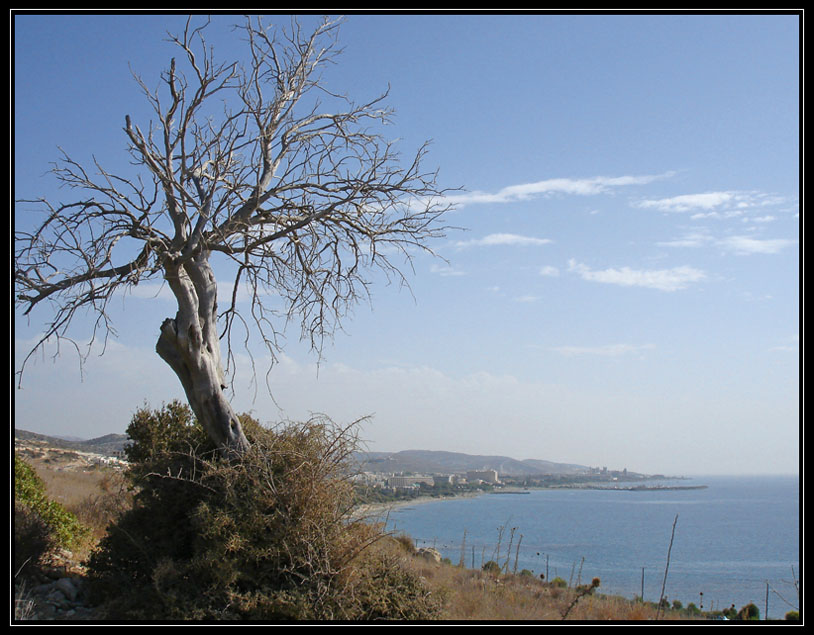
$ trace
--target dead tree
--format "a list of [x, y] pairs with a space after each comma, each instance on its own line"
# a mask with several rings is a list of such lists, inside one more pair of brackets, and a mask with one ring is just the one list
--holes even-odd
[[[79, 195], [74, 201], [57, 204], [42, 198], [18, 201], [16, 214], [43, 214], [34, 231], [15, 231], [15, 295], [24, 316], [41, 304], [50, 304], [49, 320], [41, 339], [17, 371], [20, 376], [31, 354], [52, 338], [68, 338], [68, 328], [78, 311], [90, 310], [97, 317], [94, 335], [108, 336], [112, 328], [106, 308], [112, 298], [140, 282], [162, 276], [177, 300], [177, 313], [162, 322], [155, 350], [178, 376], [195, 415], [215, 443], [226, 451], [243, 452], [249, 445], [224, 391], [227, 387], [221, 353], [221, 339], [230, 363], [234, 324], [257, 331], [273, 357], [282, 328], [298, 322], [301, 336], [316, 350], [334, 331], [351, 306], [366, 294], [374, 268], [404, 281], [403, 270], [417, 251], [431, 251], [430, 240], [444, 235], [441, 217], [447, 209], [434, 172], [424, 172], [425, 144], [405, 163], [381, 131], [393, 114], [383, 105], [386, 93], [361, 104], [328, 90], [320, 72], [336, 59], [338, 22], [326, 20], [307, 35], [294, 20], [286, 30], [269, 30], [257, 19], [248, 19], [237, 30], [246, 42], [246, 60], [219, 63], [204, 39], [207, 24], [195, 28], [189, 19], [182, 34], [170, 37], [179, 52], [162, 74], [156, 91], [135, 76], [156, 117], [143, 126], [124, 116], [124, 128], [134, 173], [112, 174], [95, 161], [90, 171], [64, 153], [52, 170], [57, 179]], [[231, 261], [231, 304], [219, 313], [213, 256]], [[251, 291], [247, 309], [237, 300], [239, 286]], [[275, 294], [278, 304], [268, 306], [268, 293]]]

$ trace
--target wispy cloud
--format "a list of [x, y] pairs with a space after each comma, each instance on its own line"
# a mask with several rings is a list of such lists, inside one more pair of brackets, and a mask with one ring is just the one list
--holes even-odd
[[586, 355], [593, 356], [616, 357], [638, 353], [655, 348], [653, 344], [641, 345], [619, 344], [606, 345], [593, 347], [575, 346], [564, 346], [551, 348], [553, 350], [565, 356], [582, 356]]
[[707, 210], [721, 207], [723, 205], [731, 203], [736, 196], [736, 192], [722, 191], [720, 192], [711, 192], [696, 194], [681, 195], [667, 198], [645, 200], [640, 202], [638, 206], [644, 208], [651, 208], [671, 212], [683, 212], [700, 209]]
[[496, 192], [489, 192], [477, 191], [448, 197], [446, 201], [458, 207], [472, 204], [497, 203], [507, 203], [526, 200], [540, 196], [555, 194], [565, 194], [586, 196], [605, 193], [619, 187], [648, 184], [654, 181], [672, 176], [673, 171], [657, 175], [648, 175], [608, 177], [602, 176], [581, 179], [563, 178], [558, 178], [508, 186]]
[[787, 247], [794, 244], [796, 241], [785, 239], [759, 239], [746, 236], [732, 236], [716, 242], [717, 244], [731, 252], [742, 255], [761, 254], [774, 254], [778, 253]]
[[550, 239], [546, 239], [515, 234], [507, 233], [498, 233], [488, 235], [483, 238], [456, 242], [455, 246], [459, 248], [475, 247], [504, 246], [538, 246], [548, 244], [552, 242]]
[[706, 246], [716, 247], [730, 253], [738, 255], [767, 254], [776, 254], [797, 242], [789, 239], [765, 239], [749, 236], [739, 235], [717, 238], [707, 233], [696, 232], [687, 234], [681, 238], [656, 243], [660, 246], [694, 248]]
[[727, 218], [739, 216], [752, 209], [780, 205], [786, 201], [783, 197], [756, 191], [723, 190], [701, 193], [680, 195], [672, 197], [656, 199], [649, 199], [638, 202], [636, 206], [646, 209], [653, 209], [664, 212], [672, 212], [681, 213], [694, 212], [692, 218]]
[[706, 278], [706, 274], [702, 271], [688, 266], [657, 270], [636, 270], [628, 267], [593, 270], [571, 258], [569, 262], [569, 271], [576, 273], [586, 280], [590, 281], [623, 286], [633, 286], [649, 288], [665, 291], [674, 291], [686, 288], [689, 284], [700, 281]]
[[545, 277], [559, 277], [559, 268], [552, 266], [542, 266], [538, 274]]
[[679, 238], [668, 241], [662, 241], [657, 243], [657, 245], [667, 247], [674, 247], [695, 248], [709, 245], [714, 239], [709, 234], [701, 232], [690, 232]]
[[458, 276], [463, 276], [467, 274], [463, 271], [455, 268], [451, 266], [443, 266], [435, 264], [430, 265], [430, 271], [439, 275], [443, 277]]

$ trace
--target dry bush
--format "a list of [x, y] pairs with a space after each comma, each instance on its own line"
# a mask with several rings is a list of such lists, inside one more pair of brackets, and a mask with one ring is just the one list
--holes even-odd
[[[426, 591], [418, 577], [398, 566], [398, 557], [372, 547], [381, 536], [379, 528], [348, 519], [354, 498], [346, 463], [356, 447], [355, 426], [340, 428], [321, 416], [304, 423], [292, 423], [270, 431], [247, 419], [243, 427], [252, 443], [251, 449], [238, 459], [224, 460], [218, 452], [200, 452], [191, 442], [183, 452], [183, 437], [171, 433], [172, 447], [141, 453], [142, 461], [134, 464], [130, 474], [139, 487], [132, 508], [113, 523], [88, 562], [89, 581], [111, 618], [193, 620], [316, 620], [427, 619], [436, 613], [440, 603]], [[150, 442], [151, 432], [140, 441]]]
[[85, 494], [83, 498], [77, 502], [67, 505], [68, 509], [73, 512], [81, 523], [90, 529], [93, 536], [97, 541], [103, 537], [109, 524], [114, 521], [123, 513], [132, 507], [133, 493], [129, 490], [127, 482], [121, 471], [109, 470], [101, 474], [101, 478], [95, 479], [96, 485], [96, 490]]

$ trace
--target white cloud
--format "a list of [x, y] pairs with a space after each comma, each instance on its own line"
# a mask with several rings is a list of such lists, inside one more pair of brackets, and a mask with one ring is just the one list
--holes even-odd
[[456, 247], [460, 248], [484, 246], [538, 246], [548, 244], [552, 242], [550, 239], [544, 239], [533, 237], [507, 233], [497, 233], [488, 235], [483, 238], [466, 241], [459, 241], [455, 243]]
[[671, 176], [675, 173], [669, 172], [658, 175], [651, 175], [608, 177], [601, 176], [582, 179], [560, 178], [550, 179], [529, 183], [508, 186], [492, 193], [479, 191], [447, 197], [447, 202], [451, 203], [458, 207], [471, 204], [486, 203], [507, 203], [525, 200], [539, 196], [551, 194], [594, 195], [605, 193], [610, 191], [614, 188], [633, 185], [642, 185]]
[[539, 272], [539, 275], [547, 277], [559, 277], [559, 268], [552, 266], [542, 266]]
[[707, 245], [713, 240], [708, 234], [699, 232], [685, 234], [683, 237], [669, 241], [658, 242], [658, 246], [675, 247], [688, 247], [693, 248]]
[[740, 210], [727, 210], [729, 211], [719, 212], [715, 211], [711, 212], [700, 212], [690, 215], [691, 220], [712, 219], [726, 219], [739, 217], [743, 216], [744, 212]]
[[742, 255], [759, 254], [774, 254], [778, 253], [788, 246], [792, 245], [795, 241], [784, 239], [758, 239], [745, 236], [732, 236], [716, 242], [717, 244], [729, 251]]
[[439, 275], [443, 277], [458, 276], [463, 276], [467, 273], [451, 266], [441, 266], [436, 264], [430, 265], [430, 271]]
[[722, 191], [724, 192], [712, 192], [697, 194], [682, 195], [668, 198], [646, 200], [639, 203], [638, 206], [644, 208], [654, 208], [663, 211], [678, 212], [682, 212], [699, 209], [713, 209], [729, 203], [735, 198], [736, 192]]
[[585, 280], [623, 286], [635, 286], [656, 289], [664, 291], [674, 291], [684, 289], [691, 283], [700, 281], [706, 278], [706, 274], [702, 271], [688, 266], [657, 270], [635, 270], [628, 267], [623, 267], [619, 269], [611, 268], [603, 270], [591, 270], [586, 265], [578, 263], [572, 258], [569, 262], [569, 271], [575, 272]]
[[659, 246], [672, 247], [690, 247], [713, 246], [738, 255], [765, 254], [776, 254], [795, 243], [795, 240], [783, 239], [763, 239], [740, 235], [719, 239], [704, 233], [690, 233], [681, 238], [657, 243]]
[[724, 190], [701, 193], [681, 195], [658, 199], [651, 199], [640, 201], [636, 206], [647, 209], [654, 209], [665, 212], [695, 212], [692, 218], [728, 218], [741, 215], [751, 209], [778, 205], [785, 202], [784, 198], [774, 195], [753, 191]]

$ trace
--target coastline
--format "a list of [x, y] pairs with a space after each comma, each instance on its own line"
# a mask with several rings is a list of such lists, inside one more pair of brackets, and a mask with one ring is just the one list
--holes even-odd
[[[614, 488], [615, 494], [572, 488], [530, 488], [530, 496], [497, 496], [447, 508], [422, 505], [433, 500], [450, 500], [459, 496], [433, 498], [425, 496], [389, 504], [365, 506], [370, 522], [386, 522], [396, 535], [403, 533], [412, 537], [417, 545], [431, 545], [456, 562], [462, 542], [462, 527], [466, 528], [467, 545], [486, 545], [489, 551], [500, 538], [495, 528], [509, 518], [527, 538], [522, 542], [521, 565], [539, 572], [541, 566], [550, 564], [553, 576], [569, 579], [568, 573], [586, 557], [585, 567], [604, 581], [599, 594], [631, 598], [642, 595], [648, 600], [658, 599], [665, 572], [664, 560], [671, 541], [670, 525], [680, 513], [676, 534], [677, 543], [687, 550], [683, 563], [674, 548], [672, 555], [679, 566], [670, 565], [667, 594], [672, 599], [699, 604], [699, 594], [702, 590], [705, 610], [760, 601], [761, 615], [767, 610], [771, 619], [782, 619], [781, 600], [774, 591], [791, 600], [795, 591], [789, 576], [796, 582], [800, 564], [799, 552], [786, 550], [784, 536], [798, 523], [783, 520], [793, 518], [799, 496], [796, 479], [778, 480], [750, 476], [744, 477], [695, 477], [675, 485], [675, 490], [649, 483], [643, 489], [622, 494], [627, 489]], [[753, 521], [752, 513], [741, 523], [749, 531], [739, 532], [740, 524], [731, 524], [742, 505], [754, 505], [756, 501], [772, 512], [765, 521]], [[766, 562], [755, 566], [742, 560], [742, 551], [766, 554]], [[691, 506], [694, 514], [703, 513], [704, 522], [694, 527], [687, 506]], [[772, 528], [755, 543], [752, 536], [768, 523]], [[771, 585], [768, 607], [764, 606], [768, 581]], [[641, 516], [643, 520], [632, 525], [627, 520]], [[647, 527], [640, 535], [630, 528]], [[493, 502], [500, 513], [491, 513]], [[609, 513], [618, 506], [622, 513]], [[388, 511], [399, 512], [387, 518]], [[414, 503], [413, 511], [405, 510]]]
[[386, 519], [390, 512], [397, 509], [418, 504], [424, 504], [436, 501], [444, 501], [469, 498], [474, 498], [490, 494], [527, 494], [531, 491], [538, 490], [573, 490], [628, 491], [654, 491], [677, 490], [706, 489], [708, 485], [676, 486], [648, 486], [640, 485], [634, 486], [610, 487], [603, 484], [590, 482], [561, 485], [521, 487], [507, 487], [499, 490], [479, 491], [440, 496], [420, 495], [412, 499], [377, 503], [361, 504], [352, 509], [350, 516], [350, 520], [367, 520], [371, 522], [380, 522]]
[[380, 503], [360, 504], [351, 511], [350, 516], [351, 520], [363, 520], [369, 522], [384, 522], [393, 510], [420, 504], [460, 499], [476, 498], [489, 493], [482, 491], [477, 492], [469, 492], [460, 494], [434, 497], [432, 496], [419, 496], [413, 499]]

